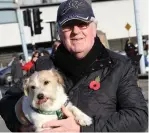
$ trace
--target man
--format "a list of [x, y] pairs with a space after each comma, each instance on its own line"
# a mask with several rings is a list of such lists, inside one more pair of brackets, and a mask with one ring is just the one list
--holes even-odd
[[11, 67], [11, 72], [13, 83], [15, 83], [19, 81], [19, 79], [23, 77], [23, 72], [21, 66], [21, 62], [20, 61], [22, 60], [20, 60], [18, 55], [16, 54], [14, 54], [12, 58], [13, 61]]
[[[137, 85], [137, 78], [134, 73], [134, 69], [129, 59], [106, 49], [101, 43], [98, 37], [96, 37], [96, 30], [97, 24], [95, 20], [94, 14], [90, 5], [84, 0], [69, 0], [62, 3], [58, 10], [57, 19], [59, 35], [62, 42], [55, 53], [53, 61], [55, 65], [61, 72], [64, 77], [65, 85], [65, 90], [73, 104], [79, 108], [93, 119], [93, 124], [89, 126], [83, 127], [78, 124], [74, 119], [73, 114], [64, 107], [62, 109], [63, 113], [66, 115], [66, 119], [52, 121], [46, 122], [43, 126], [43, 131], [54, 132], [113, 132], [111, 131], [122, 132], [145, 131], [147, 128], [147, 123], [148, 115], [147, 106], [144, 98], [141, 92], [141, 90]], [[12, 106], [14, 106], [18, 98], [14, 98], [11, 108], [5, 107], [1, 112], [2, 116], [4, 119], [8, 127], [13, 131], [19, 131], [14, 128], [19, 129], [21, 126], [21, 131], [29, 131], [30, 127], [28, 125], [27, 127], [19, 125], [15, 116], [11, 116], [16, 113], [14, 113], [14, 109]], [[5, 105], [8, 101], [8, 99], [12, 99], [12, 96], [7, 96], [2, 99], [0, 105]], [[44, 127], [53, 127], [50, 129], [44, 130], [46, 129]], [[5, 111], [8, 113], [6, 117]]]
[[130, 58], [135, 56], [138, 55], [138, 51], [134, 44], [129, 40], [127, 40], [125, 46], [125, 51], [128, 57], [130, 57]]

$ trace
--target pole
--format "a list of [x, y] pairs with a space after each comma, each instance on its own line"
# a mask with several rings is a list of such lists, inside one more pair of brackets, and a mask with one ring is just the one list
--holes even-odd
[[141, 30], [140, 15], [140, 9], [139, 4], [141, 4], [141, 0], [133, 0], [134, 4], [134, 9], [135, 19], [136, 29], [138, 44], [138, 48], [139, 54], [143, 55], [142, 56], [140, 62], [140, 66], [141, 74], [145, 74], [146, 72], [145, 73], [145, 68], [144, 53], [143, 46], [142, 37]]
[[28, 62], [28, 52], [26, 44], [24, 31], [23, 26], [24, 28], [23, 22], [23, 18], [22, 13], [20, 9], [18, 2], [17, 4], [18, 6], [16, 10], [18, 22], [20, 34], [22, 45], [23, 52], [25, 57], [25, 61]]
[[31, 10], [31, 20], [32, 24], [33, 34], [31, 37], [32, 42], [33, 50], [35, 50], [35, 44], [34, 37], [35, 36], [34, 32], [35, 34], [34, 25], [33, 12], [32, 8]]

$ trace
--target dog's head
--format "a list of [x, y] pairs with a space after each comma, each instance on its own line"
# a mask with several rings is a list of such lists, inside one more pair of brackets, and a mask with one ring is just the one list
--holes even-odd
[[27, 79], [26, 78], [23, 85], [25, 94], [28, 96], [30, 104], [34, 107], [39, 109], [48, 111], [49, 110], [54, 110], [58, 105], [55, 104], [61, 104], [60, 100], [63, 96], [65, 94], [64, 91], [64, 82], [62, 76], [54, 69], [50, 69], [52, 70], [45, 70], [38, 72], [36, 72]]

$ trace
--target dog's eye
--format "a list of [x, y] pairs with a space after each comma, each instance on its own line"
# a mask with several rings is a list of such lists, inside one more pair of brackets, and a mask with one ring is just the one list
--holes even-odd
[[44, 85], [47, 85], [49, 82], [50, 81], [44, 81]]
[[31, 86], [31, 89], [35, 89], [35, 86]]

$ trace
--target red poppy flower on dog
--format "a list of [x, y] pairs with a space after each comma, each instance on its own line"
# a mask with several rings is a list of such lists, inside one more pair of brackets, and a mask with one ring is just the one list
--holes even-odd
[[97, 90], [100, 88], [100, 80], [99, 76], [97, 77], [96, 78], [96, 79], [92, 81], [91, 81], [89, 85], [90, 89]]

